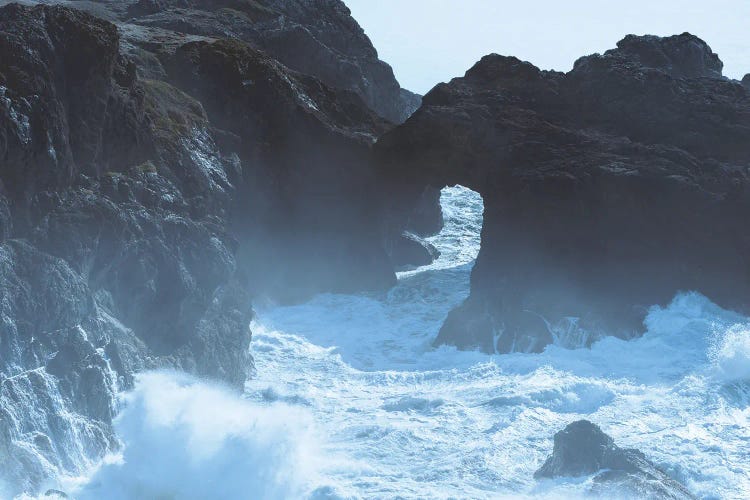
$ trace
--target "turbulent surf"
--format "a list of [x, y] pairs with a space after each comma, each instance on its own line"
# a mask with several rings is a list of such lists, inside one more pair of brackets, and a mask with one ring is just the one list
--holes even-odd
[[460, 186], [443, 190], [442, 201], [446, 222], [443, 232], [429, 240], [441, 250], [441, 257], [429, 266], [399, 273], [399, 284], [386, 294], [320, 295], [301, 305], [261, 308], [253, 326], [252, 352], [257, 366], [241, 397], [182, 375], [163, 373], [142, 375], [116, 423], [125, 449], [76, 486], [82, 498], [173, 496], [198, 499], [216, 493], [234, 497], [252, 491], [257, 498], [488, 498], [509, 497], [578, 498], [588, 490], [592, 477], [535, 481], [534, 474], [552, 450], [551, 434], [582, 417], [597, 423], [621, 445], [636, 448], [702, 498], [741, 498], [750, 487], [750, 372], [750, 329], [747, 318], [721, 309], [696, 293], [680, 293], [668, 307], [650, 309], [645, 336], [629, 341], [607, 337], [587, 348], [553, 345], [540, 354], [491, 355], [431, 346], [445, 314], [467, 296], [472, 262], [478, 251], [483, 202], [477, 194]]

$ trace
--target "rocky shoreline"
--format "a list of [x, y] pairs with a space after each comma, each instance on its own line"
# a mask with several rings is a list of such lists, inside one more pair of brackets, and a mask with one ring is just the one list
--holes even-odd
[[78, 473], [118, 447], [111, 423], [118, 410], [118, 392], [132, 388], [138, 371], [174, 368], [241, 388], [254, 369], [249, 350], [253, 300], [299, 301], [321, 292], [385, 291], [396, 282], [395, 268], [427, 264], [438, 256], [422, 238], [441, 230], [440, 188], [460, 183], [482, 194], [486, 209], [481, 251], [472, 276], [472, 295], [447, 318], [435, 343], [495, 352], [539, 351], [552, 342], [590, 343], [605, 332], [627, 338], [640, 334], [646, 307], [667, 302], [678, 290], [699, 290], [723, 307], [746, 312], [750, 301], [750, 239], [744, 231], [750, 200], [750, 88], [721, 76], [721, 61], [702, 40], [688, 34], [666, 38], [629, 36], [605, 54], [583, 57], [568, 74], [544, 71], [512, 57], [487, 55], [462, 77], [437, 86], [423, 99], [402, 88], [340, 0], [98, 0], [0, 6], [0, 448], [0, 463], [12, 495], [37, 491], [59, 472]]
[[570, 347], [586, 346], [604, 334], [630, 338], [643, 333], [643, 318], [651, 305], [667, 303], [677, 291], [696, 290], [725, 308], [747, 313], [750, 302], [750, 242], [744, 229], [750, 202], [750, 94], [744, 84], [721, 77], [722, 62], [706, 43], [689, 33], [666, 38], [628, 36], [610, 51], [580, 58], [569, 73], [546, 71], [512, 57], [487, 55], [462, 77], [437, 86], [423, 98], [423, 105], [405, 124], [385, 134], [375, 145], [381, 171], [399, 197], [396, 213], [403, 212], [425, 186], [465, 185], [483, 195], [485, 212], [482, 247], [473, 272], [471, 296], [449, 316], [436, 342], [494, 352], [538, 352], [554, 341]]
[[118, 410], [117, 393], [132, 387], [135, 374], [145, 369], [174, 368], [241, 388], [254, 368], [249, 349], [253, 296], [295, 301], [317, 292], [387, 289], [396, 278], [382, 243], [369, 147], [392, 124], [381, 116], [400, 122], [419, 101], [400, 88], [342, 2], [224, 2], [208, 9], [205, 2], [99, 2], [30, 6], [11, 4], [0, 7], [0, 272], [3, 282], [0, 336], [0, 462], [12, 495], [38, 491], [47, 479], [61, 473], [78, 474], [118, 446], [111, 424]]

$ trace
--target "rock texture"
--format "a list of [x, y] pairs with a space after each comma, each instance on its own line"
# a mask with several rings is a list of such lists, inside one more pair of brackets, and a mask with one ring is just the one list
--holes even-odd
[[407, 212], [423, 188], [462, 184], [482, 194], [486, 206], [481, 250], [472, 277], [471, 297], [448, 317], [436, 342], [495, 352], [539, 351], [552, 342], [583, 344], [605, 333], [627, 338], [640, 333], [647, 306], [668, 302], [679, 290], [698, 290], [722, 306], [747, 312], [750, 301], [750, 244], [745, 223], [750, 207], [750, 92], [738, 82], [721, 78], [721, 61], [704, 42], [690, 34], [666, 38], [628, 36], [613, 50], [579, 59], [570, 73], [546, 72], [513, 57], [487, 55], [462, 77], [437, 86], [424, 99], [423, 106], [402, 126], [386, 134], [376, 146], [382, 171], [394, 193], [393, 209], [398, 215]]
[[265, 52], [289, 68], [314, 77], [331, 87], [351, 91], [360, 96], [370, 108], [382, 117], [394, 123], [401, 123], [420, 106], [421, 97], [400, 87], [390, 66], [379, 59], [376, 50], [343, 1], [339, 0], [101, 0], [82, 1], [73, 1], [74, 6], [123, 23], [188, 35], [237, 39]]
[[61, 470], [75, 472], [116, 445], [109, 426], [116, 411], [116, 392], [132, 385], [134, 373], [144, 368], [176, 367], [241, 386], [253, 365], [248, 353], [251, 311], [247, 292], [238, 284], [227, 219], [234, 187], [227, 180], [235, 164], [217, 152], [202, 105], [167, 83], [138, 80], [133, 63], [122, 56], [116, 27], [77, 10], [46, 6], [26, 7], [12, 4], [0, 10], [0, 177], [3, 199], [3, 240], [0, 246], [3, 320], [0, 326], [0, 457], [14, 493], [37, 490], [46, 478]]
[[78, 473], [118, 446], [111, 428], [119, 391], [130, 388], [140, 370], [168, 367], [219, 380], [240, 389], [253, 367], [249, 352], [252, 295], [292, 301], [316, 292], [388, 288], [396, 279], [381, 236], [381, 199], [369, 147], [391, 124], [377, 113], [394, 120], [418, 99], [401, 90], [343, 4], [332, 1], [120, 2], [103, 0], [67, 2], [88, 12], [50, 5], [0, 7], [0, 395], [0, 480], [9, 490], [0, 494], [39, 493], [58, 472]]
[[[253, 292], [280, 301], [297, 300], [319, 291], [345, 291], [388, 288], [396, 279], [384, 250], [380, 211], [384, 194], [378, 188], [370, 161], [370, 145], [394, 122], [401, 122], [419, 106], [420, 97], [401, 88], [345, 5], [340, 0], [230, 0], [215, 2], [172, 0], [100, 0], [91, 2], [75, 2], [76, 6], [116, 21], [122, 38], [121, 51], [134, 64], [137, 77], [146, 81], [166, 82], [190, 94], [204, 106], [212, 128], [210, 132], [225, 157], [235, 155], [241, 161], [238, 178], [232, 180], [237, 190], [231, 226], [241, 244], [237, 255], [245, 284], [249, 283]], [[433, 220], [440, 211], [436, 201], [431, 207]]]
[[567, 335], [592, 338], [601, 331], [627, 337], [638, 333], [645, 306], [665, 302], [679, 289], [697, 289], [724, 306], [745, 311], [749, 302], [747, 213], [750, 164], [750, 90], [721, 76], [721, 61], [694, 36], [625, 38], [615, 50], [581, 59], [569, 74], [545, 72], [511, 57], [487, 56], [463, 77], [433, 89], [418, 112], [393, 131], [419, 104], [420, 98], [402, 89], [340, 0], [81, 0], [63, 3], [79, 7], [8, 5], [0, 8], [0, 471], [10, 494], [39, 493], [58, 472], [76, 473], [118, 446], [111, 429], [119, 391], [130, 388], [139, 370], [172, 367], [241, 387], [253, 366], [249, 351], [252, 297], [294, 301], [322, 291], [384, 290], [395, 282], [394, 266], [427, 264], [437, 253], [421, 238], [441, 230], [440, 187], [461, 183], [483, 194], [486, 208], [482, 248], [472, 279], [472, 296], [448, 317], [437, 341], [492, 351], [537, 350]]
[[612, 438], [604, 433], [597, 425], [585, 420], [581, 420], [570, 424], [564, 429], [555, 434], [553, 453], [533, 476], [537, 479], [565, 477], [593, 476], [593, 492], [604, 496], [623, 495], [641, 498], [678, 499], [691, 499], [695, 498], [684, 486], [672, 478], [656, 465], [649, 461], [641, 451], [634, 449], [624, 449], [617, 446]]
[[238, 41], [191, 42], [179, 48], [166, 66], [170, 79], [202, 102], [214, 126], [221, 129], [222, 149], [237, 155], [242, 161], [242, 179], [237, 181], [238, 195], [234, 227], [241, 242], [239, 256], [251, 288], [280, 300], [293, 300], [321, 290], [343, 292], [364, 289], [386, 289], [396, 281], [380, 240], [379, 211], [380, 204], [370, 157], [370, 144], [390, 126], [366, 108], [356, 94], [327, 87], [315, 78], [292, 72], [268, 56]]

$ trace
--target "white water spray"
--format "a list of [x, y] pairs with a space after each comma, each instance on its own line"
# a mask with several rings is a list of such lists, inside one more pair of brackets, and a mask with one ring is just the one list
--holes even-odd
[[445, 231], [431, 240], [443, 253], [433, 265], [400, 274], [398, 287], [383, 295], [321, 295], [302, 305], [259, 310], [252, 346], [258, 375], [247, 383], [245, 398], [172, 374], [143, 375], [117, 424], [126, 448], [118, 462], [103, 465], [81, 492], [82, 499], [122, 492], [120, 498], [151, 496], [250, 498], [575, 498], [583, 495], [591, 478], [535, 482], [532, 475], [552, 450], [552, 435], [574, 420], [586, 418], [598, 424], [623, 447], [637, 447], [701, 498], [746, 498], [750, 487], [750, 339], [748, 319], [721, 309], [697, 293], [679, 295], [666, 307], [654, 307], [647, 316], [645, 336], [627, 341], [608, 336], [581, 350], [553, 344], [540, 354], [488, 355], [446, 347], [432, 348], [431, 343], [448, 311], [468, 295], [470, 269], [479, 247], [482, 208], [481, 197], [460, 187], [444, 191]]

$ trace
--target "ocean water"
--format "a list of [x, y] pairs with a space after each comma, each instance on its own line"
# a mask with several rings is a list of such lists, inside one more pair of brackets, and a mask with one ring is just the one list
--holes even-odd
[[576, 498], [583, 495], [592, 478], [534, 481], [533, 474], [552, 450], [552, 434], [581, 417], [597, 423], [622, 446], [638, 448], [701, 498], [750, 498], [750, 320], [719, 308], [697, 293], [679, 294], [668, 307], [653, 307], [646, 320], [647, 334], [630, 342], [608, 337], [583, 350], [553, 345], [540, 354], [489, 355], [430, 345], [448, 311], [468, 296], [470, 271], [478, 251], [483, 209], [479, 195], [457, 186], [442, 192], [446, 228], [431, 240], [443, 253], [433, 265], [400, 273], [398, 285], [385, 295], [321, 295], [302, 305], [286, 307], [260, 306], [253, 328], [252, 350], [258, 372], [247, 383], [243, 397], [175, 372], [142, 374], [134, 392], [127, 394], [116, 426], [124, 446], [121, 454], [109, 458], [84, 478], [64, 478], [62, 486], [79, 498], [308, 498], [312, 499], [385, 498]]

